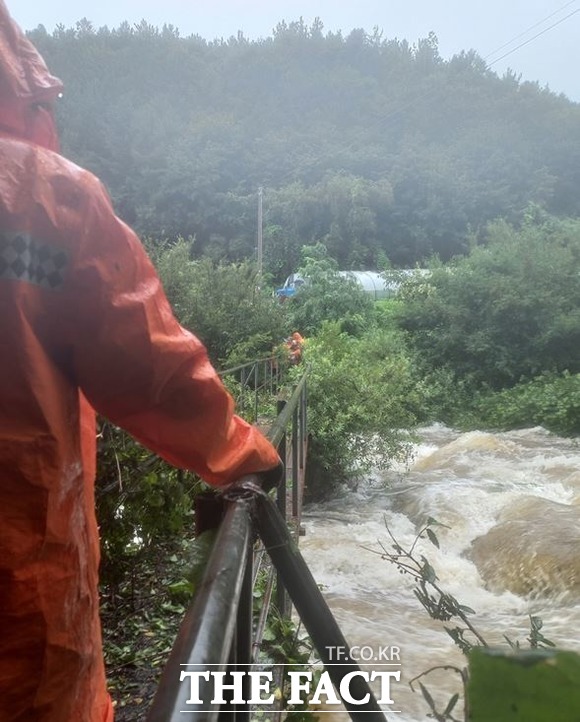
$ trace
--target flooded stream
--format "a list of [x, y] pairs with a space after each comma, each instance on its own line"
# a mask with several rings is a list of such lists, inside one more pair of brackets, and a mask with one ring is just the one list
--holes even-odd
[[[428, 708], [420, 693], [412, 693], [407, 682], [431, 667], [444, 664], [463, 666], [465, 660], [444, 630], [442, 623], [431, 620], [412, 592], [412, 581], [371, 550], [380, 550], [379, 543], [390, 545], [385, 523], [402, 546], [410, 548], [417, 531], [429, 516], [448, 526], [436, 528], [440, 550], [427, 540], [418, 542], [416, 553], [425, 555], [435, 570], [441, 587], [477, 613], [470, 620], [490, 645], [506, 644], [504, 635], [526, 647], [530, 614], [542, 617], [544, 635], [561, 647], [580, 651], [580, 444], [575, 440], [559, 438], [539, 428], [505, 433], [459, 433], [438, 425], [421, 430], [421, 440], [409, 469], [398, 469], [365, 481], [356, 491], [346, 491], [335, 500], [306, 508], [303, 521], [307, 535], [301, 539], [301, 550], [351, 646], [365, 647], [377, 654], [386, 647], [400, 647], [401, 681], [391, 684], [393, 705], [384, 707], [389, 721], [416, 722], [427, 720]], [[458, 676], [453, 671], [437, 671], [422, 679], [442, 710], [453, 693], [462, 691]], [[328, 722], [333, 714], [321, 718]]]

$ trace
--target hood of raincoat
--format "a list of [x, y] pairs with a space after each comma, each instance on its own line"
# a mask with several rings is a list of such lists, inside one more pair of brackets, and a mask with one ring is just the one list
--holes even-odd
[[62, 91], [62, 81], [50, 74], [42, 57], [10, 16], [4, 0], [0, 0], [0, 132], [30, 141], [52, 150], [58, 151], [58, 139], [53, 112], [53, 104]]

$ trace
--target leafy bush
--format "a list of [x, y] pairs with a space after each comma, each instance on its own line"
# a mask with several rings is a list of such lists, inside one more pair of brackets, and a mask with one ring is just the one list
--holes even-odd
[[207, 258], [191, 260], [191, 243], [181, 239], [177, 243], [154, 248], [152, 255], [172, 307], [182, 325], [191, 330], [203, 341], [214, 364], [228, 364], [249, 361], [261, 355], [268, 355], [272, 349], [289, 331], [284, 310], [281, 305], [259, 281], [255, 265], [249, 262], [234, 264], [217, 263]]
[[388, 466], [393, 459], [403, 459], [409, 450], [407, 429], [415, 423], [412, 409], [418, 402], [413, 396], [412, 381], [408, 362], [389, 334], [375, 329], [357, 339], [342, 331], [340, 322], [324, 323], [317, 337], [306, 340], [305, 349], [305, 361], [310, 366], [308, 406], [310, 439], [307, 472], [307, 484], [310, 495], [319, 496], [329, 494], [338, 484], [353, 480], [357, 475], [372, 468]]
[[562, 221], [531, 213], [517, 230], [501, 220], [491, 224], [487, 232], [487, 246], [475, 246], [469, 256], [456, 261], [448, 267], [434, 268], [430, 278], [407, 283], [402, 291], [398, 317], [416, 356], [418, 367], [427, 374], [441, 368], [449, 369], [456, 378], [466, 380], [478, 387], [505, 388], [545, 372], [580, 372], [580, 221]]
[[341, 329], [352, 335], [360, 335], [368, 325], [373, 312], [373, 303], [369, 297], [355, 281], [345, 279], [338, 275], [338, 267], [336, 261], [330, 257], [324, 244], [318, 243], [313, 246], [304, 246], [303, 251], [303, 265], [299, 272], [308, 281], [287, 304], [293, 327], [303, 334], [311, 335], [319, 330], [324, 322], [332, 321], [340, 323]]
[[97, 512], [102, 543], [102, 578], [104, 582], [117, 585], [138, 557], [142, 558], [153, 543], [158, 544], [175, 538], [182, 533], [186, 527], [192, 525], [193, 497], [201, 482], [195, 475], [175, 469], [140, 445], [124, 431], [106, 421], [102, 421], [100, 425], [96, 487]]
[[530, 381], [498, 393], [484, 396], [476, 406], [476, 415], [488, 427], [510, 429], [540, 425], [556, 433], [568, 435], [580, 433], [580, 374], [571, 374], [565, 372], [561, 375], [545, 374]]

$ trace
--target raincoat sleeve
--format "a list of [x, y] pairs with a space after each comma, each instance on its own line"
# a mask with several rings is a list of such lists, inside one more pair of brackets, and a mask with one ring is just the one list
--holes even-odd
[[260, 432], [233, 413], [233, 401], [209, 361], [204, 345], [192, 334], [180, 326], [174, 316], [153, 266], [134, 232], [114, 215], [108, 196], [99, 181], [87, 173], [82, 182], [87, 192], [83, 224], [77, 255], [72, 261], [68, 283], [69, 293], [73, 372], [82, 391], [96, 410], [133, 435], [136, 439], [172, 464], [195, 472], [211, 485], [226, 485], [244, 474], [270, 470], [280, 462], [277, 452]]

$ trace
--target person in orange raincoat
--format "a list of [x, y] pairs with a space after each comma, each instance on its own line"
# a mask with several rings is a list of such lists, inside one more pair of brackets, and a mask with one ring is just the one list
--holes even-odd
[[41, 57], [8, 15], [4, 0], [0, 0], [0, 331], [2, 342], [0, 385], [0, 722], [111, 722], [113, 714], [105, 683], [97, 594], [99, 542], [94, 510], [95, 410], [104, 415], [174, 465], [193, 470], [212, 485], [224, 487], [245, 473], [278, 471], [278, 453], [258, 431], [233, 414], [233, 403], [209, 362], [203, 343], [177, 323], [155, 272], [137, 237], [114, 213], [106, 191], [94, 176], [61, 157], [51, 108], [62, 86], [48, 71]]
[[291, 365], [296, 365], [300, 363], [302, 359], [302, 354], [304, 339], [299, 332], [295, 332], [287, 339], [286, 346], [288, 351], [289, 361]]

